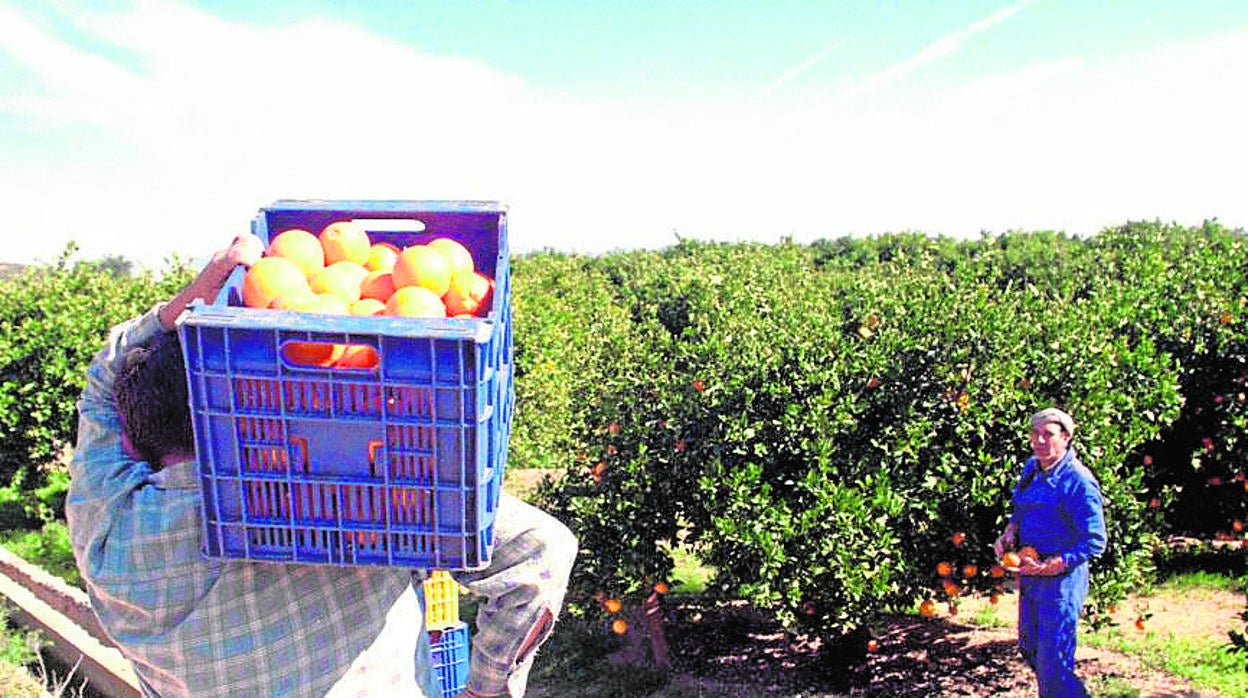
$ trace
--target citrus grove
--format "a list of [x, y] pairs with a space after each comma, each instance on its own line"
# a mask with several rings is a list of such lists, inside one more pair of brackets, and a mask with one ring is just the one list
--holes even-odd
[[[709, 570], [702, 594], [709, 600], [743, 600], [780, 618], [792, 632], [818, 636], [850, 653], [868, 651], [876, 618], [897, 609], [948, 616], [969, 596], [1010, 594], [1011, 560], [996, 560], [990, 545], [1005, 524], [1011, 489], [1027, 451], [1027, 416], [1042, 406], [1060, 405], [1079, 423], [1075, 445], [1102, 485], [1111, 541], [1095, 564], [1087, 617], [1093, 626], [1107, 622], [1108, 610], [1149, 579], [1158, 543], [1171, 532], [1241, 544], [1248, 515], [1248, 317], [1248, 238], [1214, 222], [1191, 227], [1140, 221], [1081, 238], [1053, 232], [1013, 232], [962, 240], [908, 233], [793, 244], [681, 242], [667, 249], [586, 256], [547, 251], [515, 256], [511, 263], [516, 399], [508, 467], [543, 467], [560, 474], [537, 492], [540, 503], [568, 522], [582, 541], [570, 597], [573, 613], [601, 615], [605, 634], [633, 632], [631, 611], [652, 594], [683, 592], [675, 560], [692, 558]], [[74, 438], [74, 407], [86, 364], [110, 325], [140, 310], [186, 280], [186, 267], [125, 277], [73, 259], [70, 249], [55, 265], [35, 267], [0, 283], [0, 482], [0, 510], [7, 526], [34, 526], [59, 516], [63, 484], [50, 464]], [[248, 306], [274, 309], [452, 316], [488, 308], [488, 284], [464, 274], [466, 258], [448, 242], [397, 249], [371, 243], [348, 225], [276, 236], [242, 289]], [[309, 360], [339, 363], [346, 356], [321, 348]]]

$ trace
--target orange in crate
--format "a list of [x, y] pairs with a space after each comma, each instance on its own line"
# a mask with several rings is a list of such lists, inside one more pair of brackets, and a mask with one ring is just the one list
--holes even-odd
[[425, 618], [428, 631], [450, 628], [459, 622], [459, 599], [457, 583], [446, 570], [434, 570], [423, 583], [425, 602]]

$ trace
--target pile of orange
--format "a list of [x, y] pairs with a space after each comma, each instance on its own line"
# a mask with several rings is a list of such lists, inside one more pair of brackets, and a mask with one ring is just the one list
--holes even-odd
[[263, 257], [245, 274], [242, 299], [247, 307], [319, 313], [431, 318], [480, 316], [488, 312], [494, 281], [476, 270], [472, 253], [456, 240], [443, 237], [401, 249], [387, 242], [372, 243], [367, 231], [348, 220], [328, 224], [318, 235], [296, 227], [283, 231], [271, 239]]
[[[262, 258], [244, 274], [242, 294], [246, 307], [341, 315], [431, 318], [469, 318], [487, 315], [495, 282], [476, 270], [471, 251], [454, 239], [442, 237], [401, 249], [387, 242], [372, 243], [366, 230], [347, 220], [327, 225], [317, 236], [305, 229], [290, 228], [272, 238]], [[376, 366], [378, 358], [375, 350], [370, 346], [296, 342], [283, 347], [284, 358], [299, 365], [368, 368]]]

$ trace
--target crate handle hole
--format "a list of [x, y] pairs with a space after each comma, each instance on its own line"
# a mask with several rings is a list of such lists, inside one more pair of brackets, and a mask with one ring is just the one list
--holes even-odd
[[379, 354], [375, 348], [367, 344], [350, 344], [330, 342], [306, 341], [286, 341], [280, 348], [281, 359], [290, 367], [297, 368], [347, 370], [376, 370], [380, 362]]
[[351, 220], [351, 223], [370, 232], [422, 232], [426, 230], [426, 225], [418, 219], [396, 218], [356, 218]]

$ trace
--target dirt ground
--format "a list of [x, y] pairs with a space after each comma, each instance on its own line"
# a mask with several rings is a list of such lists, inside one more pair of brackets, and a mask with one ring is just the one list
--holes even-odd
[[[672, 609], [668, 635], [675, 667], [671, 695], [740, 697], [775, 696], [810, 698], [861, 696], [928, 698], [935, 696], [1011, 696], [1026, 698], [1037, 696], [1032, 675], [1016, 649], [1014, 623], [1017, 612], [1017, 595], [1006, 594], [992, 613], [1001, 621], [992, 628], [967, 621], [980, 615], [987, 601], [966, 600], [955, 617], [890, 616], [874, 630], [879, 645], [857, 669], [837, 669], [817, 642], [787, 641], [778, 627], [742, 607]], [[1243, 624], [1237, 619], [1244, 606], [1243, 596], [1227, 592], [1186, 592], [1181, 595], [1160, 595], [1149, 598], [1146, 611], [1152, 614], [1142, 632], [1133, 626], [1141, 600], [1127, 600], [1114, 616], [1119, 628], [1110, 632], [1227, 638], [1227, 631]], [[1137, 660], [1115, 652], [1092, 648], [1083, 643], [1077, 653], [1078, 672], [1095, 695], [1101, 686], [1133, 687], [1142, 698], [1184, 696], [1217, 697], [1195, 691], [1183, 680], [1142, 668]]]

